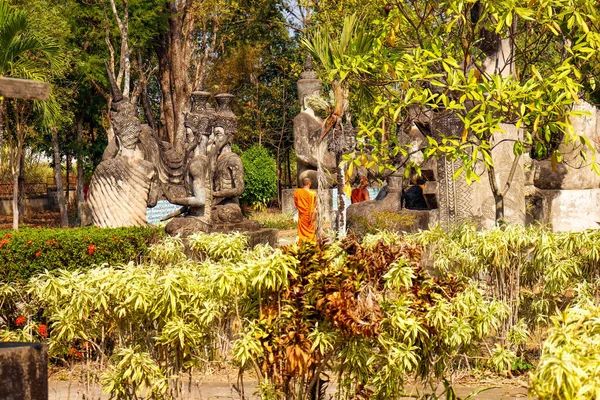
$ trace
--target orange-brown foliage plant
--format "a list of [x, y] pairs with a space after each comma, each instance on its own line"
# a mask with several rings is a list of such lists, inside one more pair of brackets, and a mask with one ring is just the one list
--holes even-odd
[[[286, 248], [283, 253], [298, 261], [294, 271], [288, 275], [289, 285], [278, 290], [262, 291], [259, 295], [259, 314], [255, 323], [251, 322], [234, 350], [234, 357], [244, 365], [251, 358], [261, 383], [259, 387], [264, 398], [307, 399], [319, 398], [317, 393], [333, 372], [337, 373], [338, 390], [344, 390], [357, 398], [384, 398], [393, 388], [368, 389], [374, 384], [387, 385], [381, 374], [390, 369], [385, 352], [387, 346], [394, 352], [393, 345], [405, 343], [408, 354], [402, 371], [424, 377], [431, 372], [437, 376], [443, 375], [445, 359], [454, 351], [449, 349], [448, 326], [432, 315], [439, 303], [452, 304], [456, 297], [467, 289], [468, 283], [451, 275], [432, 278], [421, 265], [422, 246], [403, 240], [388, 243], [380, 241], [370, 245], [362, 244], [356, 237], [349, 237], [340, 242], [296, 245]], [[413, 326], [398, 328], [397, 319], [416, 320]], [[465, 343], [455, 339], [457, 348]], [[444, 316], [446, 322], [451, 322], [451, 316]], [[402, 315], [397, 311], [404, 306]]]

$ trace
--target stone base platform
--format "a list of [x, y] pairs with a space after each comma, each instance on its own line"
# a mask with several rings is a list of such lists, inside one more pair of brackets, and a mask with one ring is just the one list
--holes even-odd
[[46, 346], [40, 343], [0, 343], [0, 399], [7, 400], [48, 400], [48, 374], [47, 367], [48, 363]]
[[181, 217], [173, 218], [167, 225], [165, 229], [168, 234], [173, 236], [179, 234], [183, 239], [196, 232], [217, 233], [226, 233], [241, 232], [248, 236], [250, 249], [254, 247], [258, 244], [267, 244], [273, 247], [277, 245], [279, 231], [276, 229], [262, 228], [258, 222], [253, 220], [246, 220], [236, 223], [227, 223], [211, 225], [207, 224], [202, 218], [189, 216], [187, 217]]
[[528, 196], [528, 217], [543, 224], [551, 225], [553, 232], [572, 231], [583, 231], [589, 229], [599, 229], [600, 215], [600, 189], [564, 190], [546, 190], [538, 189], [530, 196]]
[[349, 231], [354, 231], [357, 235], [362, 235], [371, 231], [385, 229], [400, 232], [415, 232], [428, 229], [430, 220], [430, 210], [410, 210], [401, 208], [401, 191], [396, 189], [390, 189], [386, 197], [382, 201], [371, 200], [353, 204], [348, 207], [347, 212], [347, 226]]

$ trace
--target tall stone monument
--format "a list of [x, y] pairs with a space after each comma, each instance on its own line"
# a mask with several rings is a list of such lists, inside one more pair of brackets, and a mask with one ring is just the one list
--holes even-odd
[[[313, 68], [312, 58], [309, 56], [306, 60], [304, 69], [297, 83], [298, 98], [301, 106], [301, 112], [293, 119], [294, 133], [294, 149], [296, 153], [297, 161], [298, 183], [299, 187], [303, 178], [307, 177], [311, 179], [313, 189], [318, 188], [317, 174], [319, 147], [321, 132], [322, 120], [315, 115], [314, 111], [307, 102], [307, 98], [316, 94], [321, 94], [322, 85]], [[323, 157], [323, 167], [328, 175], [331, 176], [335, 173], [335, 155], [329, 151], [325, 151]]]
[[[549, 160], [532, 160], [530, 178], [527, 194], [529, 214], [531, 220], [552, 226], [554, 231], [581, 231], [587, 229], [598, 229], [600, 220], [600, 176], [590, 169], [591, 156], [593, 151], [578, 141], [570, 144], [560, 144], [558, 149], [563, 156], [563, 162], [554, 164]], [[595, 149], [596, 152], [600, 151], [600, 113], [596, 107], [583, 101], [573, 106], [574, 110], [584, 112], [586, 115], [570, 118], [575, 133], [586, 137]], [[587, 155], [587, 161], [582, 158], [580, 154], [583, 150]]]

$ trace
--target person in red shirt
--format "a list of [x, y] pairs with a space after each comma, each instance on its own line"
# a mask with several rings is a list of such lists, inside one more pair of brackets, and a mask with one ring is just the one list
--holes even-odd
[[367, 187], [369, 182], [366, 176], [360, 176], [360, 183], [358, 187], [352, 190], [351, 195], [351, 203], [356, 203], [370, 200], [370, 196]]

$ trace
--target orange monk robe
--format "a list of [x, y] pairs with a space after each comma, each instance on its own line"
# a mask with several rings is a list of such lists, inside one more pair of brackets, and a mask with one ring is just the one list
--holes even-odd
[[315, 213], [317, 201], [317, 196], [315, 192], [301, 188], [294, 191], [294, 201], [295, 205], [298, 210], [298, 240], [300, 243], [304, 241], [316, 242], [316, 217]]

